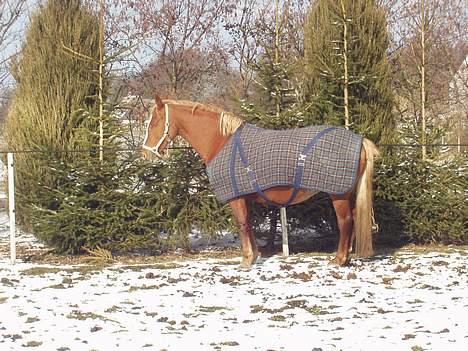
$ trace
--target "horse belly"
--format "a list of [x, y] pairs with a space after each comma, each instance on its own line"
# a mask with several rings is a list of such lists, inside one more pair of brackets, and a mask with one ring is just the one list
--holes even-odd
[[[283, 204], [287, 203], [295, 189], [291, 187], [280, 186], [276, 187], [270, 188], [264, 191], [264, 193], [269, 200], [275, 203], [279, 204]], [[300, 189], [293, 200], [290, 204], [291, 205], [297, 204], [307, 200], [308, 199], [318, 193], [318, 191], [312, 191], [304, 189]], [[261, 204], [266, 204], [266, 200], [261, 196], [255, 193], [250, 196], [256, 201]]]

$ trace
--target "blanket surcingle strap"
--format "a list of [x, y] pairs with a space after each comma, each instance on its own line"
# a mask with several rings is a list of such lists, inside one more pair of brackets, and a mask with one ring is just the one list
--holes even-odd
[[[307, 189], [311, 191], [322, 191], [332, 194], [341, 194], [350, 190], [355, 183], [362, 141], [362, 137], [340, 127], [326, 126], [315, 126], [303, 128], [276, 131], [259, 128], [249, 124], [240, 126], [219, 153], [208, 163], [207, 168], [209, 179], [219, 200], [224, 202], [246, 194], [257, 193], [270, 205], [277, 206], [287, 206], [292, 203], [300, 189]], [[265, 194], [264, 190], [276, 186], [289, 186], [295, 189], [286, 204], [273, 203]]]

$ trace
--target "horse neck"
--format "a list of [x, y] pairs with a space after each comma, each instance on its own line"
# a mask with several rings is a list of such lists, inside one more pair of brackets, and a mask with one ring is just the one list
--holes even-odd
[[220, 131], [219, 122], [220, 114], [215, 112], [205, 111], [198, 109], [192, 115], [192, 108], [183, 106], [179, 113], [175, 114], [177, 121], [179, 132], [178, 134], [188, 142], [197, 152], [203, 160], [205, 164], [212, 160], [225, 144], [229, 138], [229, 136], [223, 136]]

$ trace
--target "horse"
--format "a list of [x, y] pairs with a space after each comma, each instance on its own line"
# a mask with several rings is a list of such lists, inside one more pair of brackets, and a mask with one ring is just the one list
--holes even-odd
[[[152, 160], [165, 157], [168, 145], [176, 136], [180, 136], [192, 146], [208, 168], [227, 145], [231, 145], [245, 127], [246, 123], [241, 118], [218, 107], [189, 101], [164, 99], [156, 95], [155, 104], [151, 112], [141, 151], [143, 157]], [[374, 159], [380, 154], [377, 148], [370, 140], [361, 137], [356, 145], [357, 154], [354, 168], [355, 179], [345, 192], [330, 192], [339, 230], [339, 242], [335, 257], [329, 262], [340, 267], [349, 263], [352, 245], [355, 240], [355, 253], [357, 257], [368, 257], [373, 255], [372, 235], [373, 213], [372, 182]], [[304, 202], [319, 191], [304, 187], [299, 184], [283, 184], [273, 185], [263, 188], [255, 181], [255, 174], [249, 167], [248, 160], [243, 160], [247, 177], [253, 183], [251, 192], [235, 193], [234, 197], [225, 200], [229, 205], [235, 218], [239, 232], [242, 256], [241, 267], [251, 267], [260, 254], [249, 220], [249, 204], [251, 200], [266, 205], [288, 206]], [[304, 151], [298, 155], [296, 174], [301, 176], [320, 171], [322, 167], [309, 171], [303, 167], [307, 156]], [[309, 149], [315, 147], [320, 136], [316, 134], [311, 142], [307, 141]], [[340, 131], [339, 127], [328, 127], [317, 133], [322, 137], [332, 129]], [[268, 134], [268, 142], [275, 144], [275, 131], [270, 131], [274, 134]], [[241, 151], [241, 146], [237, 144], [231, 148], [236, 152]], [[233, 161], [227, 159], [221, 162], [230, 164], [233, 173]], [[221, 179], [220, 184], [225, 184], [227, 180]], [[306, 128], [297, 128], [297, 132]], [[336, 168], [341, 168], [339, 163]]]

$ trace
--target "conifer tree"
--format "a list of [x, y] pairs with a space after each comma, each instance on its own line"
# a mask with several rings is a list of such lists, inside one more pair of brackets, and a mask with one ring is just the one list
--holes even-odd
[[395, 124], [392, 114], [392, 105], [393, 97], [390, 83], [390, 70], [387, 58], [388, 37], [384, 10], [378, 6], [374, 0], [342, 0], [338, 1], [318, 0], [312, 5], [305, 28], [305, 64], [308, 72], [307, 83], [310, 97], [315, 97], [324, 123], [341, 125], [362, 134], [376, 142], [387, 142], [391, 140]]
[[242, 108], [247, 119], [263, 127], [276, 129], [297, 127], [311, 124], [307, 119], [307, 111], [310, 106], [304, 102], [301, 86], [301, 53], [294, 47], [295, 43], [291, 41], [292, 33], [299, 30], [296, 15], [292, 11], [291, 5], [288, 1], [284, 2], [277, 0], [273, 11], [270, 10], [270, 6], [264, 10], [263, 17], [257, 20], [256, 40], [261, 48], [261, 53], [256, 61], [252, 63], [250, 69], [254, 70], [254, 91], [248, 104], [243, 104]]
[[[265, 128], [274, 129], [285, 129], [320, 124], [320, 119], [314, 104], [309, 101], [305, 101], [302, 86], [303, 80], [302, 76], [303, 72], [302, 54], [295, 46], [296, 32], [301, 31], [298, 14], [292, 12], [292, 6], [290, 2], [277, 0], [273, 12], [269, 7], [264, 16], [257, 21], [257, 41], [261, 47], [261, 54], [253, 66], [254, 76], [254, 88], [248, 103], [243, 103], [241, 107], [244, 115], [248, 121]], [[331, 212], [327, 210], [328, 199], [322, 197], [320, 201], [311, 201], [288, 209], [288, 221], [294, 235], [294, 229], [315, 228], [323, 226], [324, 218], [328, 218]], [[261, 206], [254, 206], [252, 218], [254, 223], [255, 232], [262, 234], [262, 228], [269, 228], [267, 235], [267, 249], [273, 249], [274, 239], [279, 219], [279, 208], [268, 208]]]

